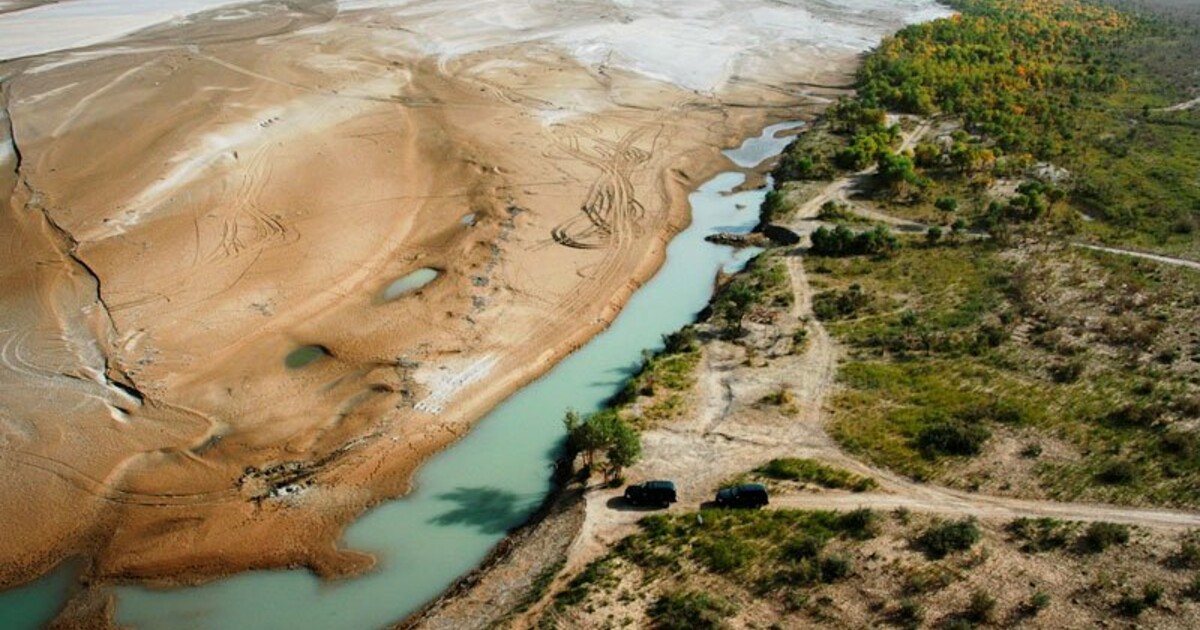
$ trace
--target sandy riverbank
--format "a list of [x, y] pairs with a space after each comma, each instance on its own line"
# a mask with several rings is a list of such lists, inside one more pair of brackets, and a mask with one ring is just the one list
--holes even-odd
[[[403, 492], [416, 465], [465, 433], [486, 410], [601, 329], [661, 262], [665, 242], [687, 222], [686, 193], [726, 165], [718, 151], [805, 101], [803, 84], [840, 83], [860, 50], [914, 13], [899, 9], [863, 14], [813, 5], [793, 16], [747, 12], [753, 19], [714, 24], [727, 8], [719, 2], [679, 15], [659, 6], [639, 10], [582, 2], [568, 14], [554, 4], [480, 12], [467, 2], [421, 2], [396, 9], [358, 2], [337, 9], [315, 2], [230, 8], [152, 27], [120, 41], [7, 62], [2, 94], [15, 146], [3, 156], [3, 233], [11, 235], [0, 275], [0, 384], [7, 390], [0, 447], [3, 496], [29, 498], [3, 510], [0, 587], [30, 580], [73, 553], [89, 556], [91, 579], [192, 583], [244, 569], [303, 565], [329, 577], [361, 571], [373, 560], [335, 546], [343, 525], [368, 506]], [[419, 267], [437, 268], [442, 275], [419, 293], [381, 304], [378, 294], [393, 280]], [[314, 344], [328, 355], [297, 369], [285, 367], [290, 352]]]

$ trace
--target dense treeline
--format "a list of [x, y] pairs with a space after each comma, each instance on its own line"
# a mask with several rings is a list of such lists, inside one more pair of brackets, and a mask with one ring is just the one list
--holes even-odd
[[[857, 94], [830, 107], [820, 130], [807, 134], [785, 154], [775, 172], [776, 180], [829, 179], [839, 172], [876, 168], [876, 200], [913, 207], [938, 203], [948, 223], [967, 216], [977, 227], [991, 229], [1002, 219], [1012, 223], [1053, 220], [1058, 229], [1091, 232], [1104, 239], [1170, 245], [1180, 252], [1196, 254], [1190, 235], [1200, 226], [1200, 189], [1193, 174], [1200, 170], [1200, 108], [1167, 108], [1197, 95], [1200, 63], [1191, 53], [1200, 50], [1200, 23], [1158, 19], [1092, 1], [1066, 0], [947, 0], [959, 15], [908, 27], [884, 41], [865, 61], [857, 76]], [[898, 152], [901, 127], [889, 112], [958, 120], [959, 130], [924, 140], [910, 151]], [[989, 186], [998, 179], [1045, 181], [1055, 193], [1016, 201], [1036, 204], [1004, 213], [991, 206]], [[1102, 221], [1085, 226], [1075, 218], [1080, 211]], [[1058, 169], [1049, 178], [1044, 162]], [[1058, 214], [1044, 211], [1058, 203]]]
[[859, 73], [859, 100], [865, 108], [884, 108], [915, 114], [951, 113], [961, 116], [969, 126], [988, 136], [1005, 152], [1029, 152], [1042, 159], [1062, 154], [1064, 140], [1072, 139], [1074, 113], [1083, 103], [1082, 95], [1113, 92], [1121, 87], [1123, 81], [1107, 58], [1124, 37], [1144, 27], [1115, 10], [1074, 1], [952, 0], [946, 3], [962, 13], [955, 17], [912, 26], [883, 42], [876, 54], [871, 55]]

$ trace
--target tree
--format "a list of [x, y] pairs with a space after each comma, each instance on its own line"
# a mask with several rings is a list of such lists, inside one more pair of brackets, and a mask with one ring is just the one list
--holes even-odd
[[625, 421], [618, 419], [612, 428], [612, 432], [606, 452], [606, 475], [610, 481], [619, 478], [623, 470], [639, 461], [642, 453], [642, 446], [639, 433]]
[[941, 148], [934, 144], [928, 143], [919, 143], [914, 150], [914, 158], [917, 165], [925, 168], [938, 166], [941, 162], [942, 152]]
[[608, 409], [583, 416], [570, 409], [564, 418], [564, 424], [567, 431], [567, 446], [570, 453], [583, 454], [586, 466], [590, 469], [595, 465], [596, 454], [601, 452], [605, 454], [604, 470], [607, 478], [611, 480], [619, 476], [623, 469], [637, 462], [641, 455], [641, 445], [640, 436], [636, 429], [618, 416], [615, 410]]
[[564, 418], [564, 424], [567, 434], [567, 447], [570, 453], [583, 454], [586, 467], [593, 467], [596, 452], [603, 448], [605, 441], [601, 429], [600, 423], [595, 420], [595, 413], [582, 418], [575, 410], [568, 410]]
[[726, 331], [739, 336], [744, 332], [743, 321], [750, 308], [759, 298], [759, 292], [747, 283], [735, 281], [722, 292], [717, 304], [717, 310], [726, 324]]
[[958, 207], [958, 200], [952, 197], [940, 197], [935, 202], [935, 207], [939, 210], [946, 213], [951, 213], [957, 211]]
[[941, 228], [937, 226], [931, 226], [926, 233], [926, 240], [929, 245], [935, 245], [939, 242], [943, 235], [943, 232]]

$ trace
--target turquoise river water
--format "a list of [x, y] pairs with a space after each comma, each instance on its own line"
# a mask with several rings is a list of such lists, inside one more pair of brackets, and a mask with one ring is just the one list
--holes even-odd
[[[561, 420], [567, 408], [588, 412], [599, 409], [639, 366], [643, 349], [660, 349], [663, 335], [692, 322], [710, 299], [716, 272], [739, 270], [757, 251], [733, 249], [705, 242], [704, 237], [718, 231], [746, 233], [754, 227], [766, 190], [731, 192], [745, 180], [740, 172], [724, 172], [691, 194], [692, 224], [671, 241], [662, 269], [634, 295], [612, 326], [489, 413], [468, 436], [429, 461], [418, 472], [413, 493], [373, 509], [348, 528], [342, 546], [374, 553], [380, 561], [368, 575], [329, 584], [304, 571], [270, 571], [247, 573], [202, 586], [165, 590], [125, 587], [117, 588], [117, 622], [143, 630], [365, 630], [384, 627], [415, 611], [477, 565], [508, 531], [526, 521], [550, 490], [553, 461], [560, 455], [563, 436]], [[56, 614], [70, 591], [74, 569], [64, 566], [40, 581], [0, 594], [0, 629], [13, 630], [39, 629]], [[790, 138], [775, 138], [776, 133], [796, 128], [797, 122], [768, 127], [760, 136], [724, 153], [734, 164], [751, 168], [780, 153]]]

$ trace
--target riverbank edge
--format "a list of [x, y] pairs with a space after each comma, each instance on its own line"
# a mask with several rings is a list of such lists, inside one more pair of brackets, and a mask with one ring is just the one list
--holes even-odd
[[[576, 475], [566, 477], [561, 471], [571, 471], [573, 462], [564, 457], [556, 461], [556, 480], [542, 504], [524, 523], [511, 530], [489, 553], [477, 567], [459, 578], [440, 595], [401, 621], [391, 626], [389, 630], [432, 630], [470, 628], [493, 628], [523, 611], [525, 606], [537, 603], [546, 593], [539, 591], [539, 579], [531, 579], [526, 587], [509, 588], [507, 599], [511, 604], [488, 601], [483, 606], [490, 606], [485, 618], [472, 625], [463, 626], [463, 619], [453, 616], [453, 606], [481, 599], [478, 592], [489, 579], [495, 579], [522, 552], [553, 532], [561, 534], [564, 528], [570, 537], [559, 541], [558, 548], [554, 553], [540, 557], [537, 567], [524, 567], [525, 575], [536, 576], [553, 569], [550, 578], [556, 577], [582, 532], [586, 517], [587, 493], [595, 487]], [[777, 160], [777, 156], [753, 168], [735, 170], [758, 182], [757, 188], [768, 187], [767, 176]], [[723, 274], [714, 279], [714, 292], [696, 318], [696, 322], [705, 320], [711, 312], [716, 295], [715, 288], [720, 282], [727, 282], [747, 272], [743, 269], [733, 274]], [[820, 123], [821, 115], [797, 110], [786, 120], [804, 120], [808, 126]], [[762, 205], [757, 210], [761, 219], [751, 233], [765, 241], [771, 241], [764, 234], [765, 229], [774, 226], [761, 220]], [[688, 221], [680, 231], [691, 223], [690, 206]]]

